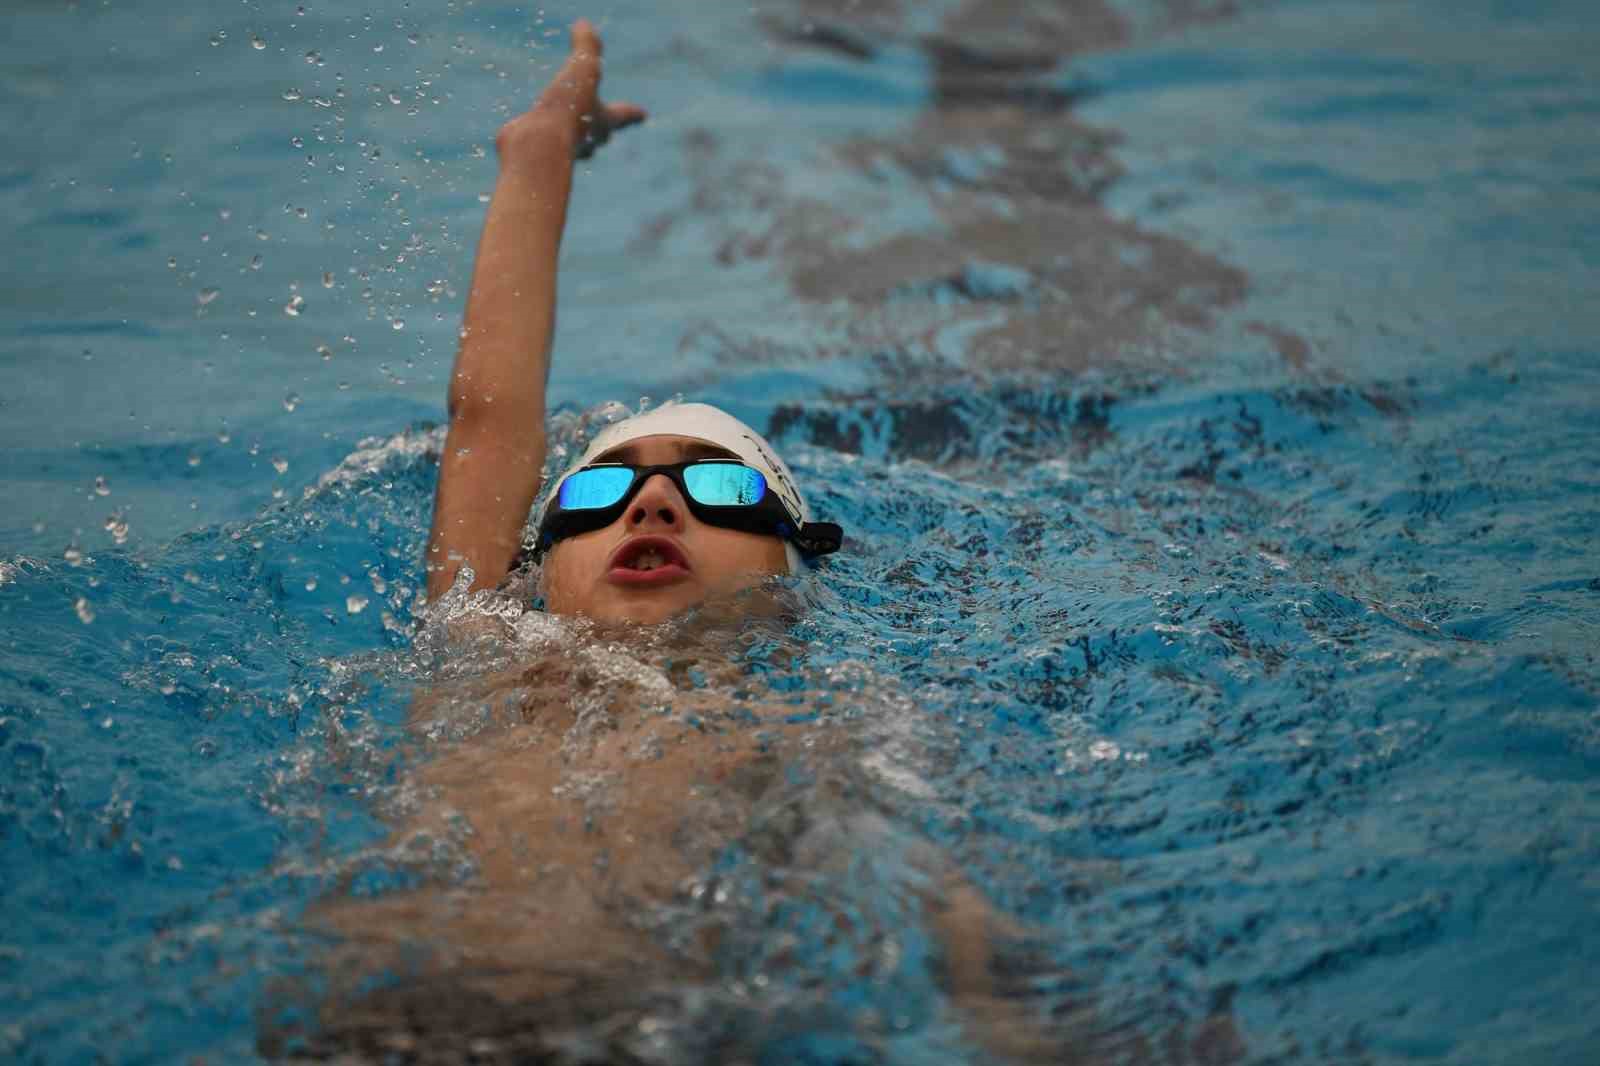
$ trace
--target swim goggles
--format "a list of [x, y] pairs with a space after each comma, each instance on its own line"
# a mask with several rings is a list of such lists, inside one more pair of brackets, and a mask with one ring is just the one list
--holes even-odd
[[766, 477], [759, 471], [734, 460], [704, 459], [664, 465], [633, 466], [617, 463], [595, 463], [566, 475], [551, 498], [540, 523], [533, 550], [536, 559], [561, 539], [600, 529], [619, 519], [640, 487], [652, 476], [662, 473], [674, 482], [695, 518], [710, 525], [781, 538], [793, 544], [805, 557], [835, 552], [842, 544], [842, 529], [833, 523], [799, 521], [768, 486]]

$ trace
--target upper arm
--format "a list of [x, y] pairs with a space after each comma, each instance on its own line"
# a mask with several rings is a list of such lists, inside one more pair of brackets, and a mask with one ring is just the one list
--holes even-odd
[[441, 460], [432, 527], [425, 551], [428, 599], [433, 600], [450, 588], [461, 565], [470, 565], [474, 572], [473, 589], [494, 587], [507, 575], [521, 545], [523, 529], [539, 488], [546, 449], [544, 427], [535, 421], [503, 417], [475, 405], [452, 405], [452, 416]]

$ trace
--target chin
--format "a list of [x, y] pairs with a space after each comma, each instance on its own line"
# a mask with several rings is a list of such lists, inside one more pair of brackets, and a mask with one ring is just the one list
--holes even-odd
[[604, 596], [588, 603], [561, 605], [552, 608], [553, 613], [580, 615], [607, 622], [628, 622], [645, 625], [658, 624], [697, 608], [705, 597], [696, 591], [687, 589], [671, 589], [634, 596]]
[[697, 602], [686, 602], [647, 601], [637, 603], [616, 605], [606, 613], [605, 620], [630, 622], [646, 625], [658, 624], [669, 620], [690, 610], [697, 606]]

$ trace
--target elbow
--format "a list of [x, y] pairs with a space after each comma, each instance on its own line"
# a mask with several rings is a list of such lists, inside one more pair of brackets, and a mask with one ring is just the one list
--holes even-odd
[[447, 403], [450, 440], [469, 449], [487, 447], [497, 450], [504, 449], [536, 457], [536, 462], [542, 466], [546, 445], [546, 434], [541, 412], [526, 410], [515, 404], [500, 404], [470, 393], [458, 394], [453, 389]]

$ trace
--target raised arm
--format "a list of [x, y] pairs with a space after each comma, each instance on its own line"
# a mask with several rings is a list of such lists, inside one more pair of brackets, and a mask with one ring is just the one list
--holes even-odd
[[448, 391], [449, 423], [425, 557], [429, 600], [448, 590], [463, 562], [475, 570], [474, 588], [493, 587], [506, 575], [518, 550], [522, 529], [537, 492], [545, 455], [546, 388], [555, 315], [557, 261], [571, 191], [573, 160], [587, 155], [615, 130], [643, 121], [646, 112], [632, 105], [599, 102], [602, 40], [586, 19], [573, 25], [571, 54], [534, 105], [502, 127], [496, 139], [500, 168], [477, 253], [458, 352]]

